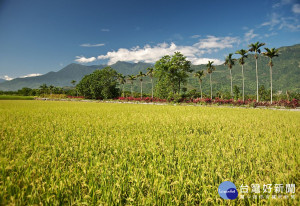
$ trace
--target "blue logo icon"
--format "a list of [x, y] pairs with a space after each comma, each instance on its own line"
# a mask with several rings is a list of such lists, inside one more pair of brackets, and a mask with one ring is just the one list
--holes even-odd
[[224, 181], [226, 182], [221, 183], [218, 188], [218, 192], [220, 196], [224, 199], [228, 199], [232, 200], [237, 198], [238, 196], [238, 192], [235, 185], [233, 185], [235, 184], [229, 181]]

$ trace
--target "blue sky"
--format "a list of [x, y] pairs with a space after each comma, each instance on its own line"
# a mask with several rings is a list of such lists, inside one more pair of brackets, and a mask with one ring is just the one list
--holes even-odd
[[117, 61], [146, 62], [154, 62], [164, 55], [180, 51], [185, 55], [195, 64], [202, 64], [210, 60], [214, 60], [216, 64], [221, 64], [227, 54], [242, 48], [247, 49], [248, 44], [256, 41], [265, 42], [267, 47], [277, 47], [293, 45], [300, 43], [300, 0], [253, 0], [249, 1], [235, 0], [211, 0], [207, 1], [195, 0], [178, 1], [174, 0], [147, 1], [137, 0], [100, 0], [96, 1], [86, 0], [0, 0], [0, 78], [13, 78], [38, 74], [44, 74], [50, 71], [57, 71], [71, 63], [79, 63], [87, 65], [102, 64], [112, 64]]

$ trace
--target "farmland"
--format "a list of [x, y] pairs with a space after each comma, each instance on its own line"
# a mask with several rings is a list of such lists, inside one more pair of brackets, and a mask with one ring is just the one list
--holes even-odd
[[[0, 101], [0, 205], [14, 204], [18, 205], [39, 204], [97, 204], [110, 205], [114, 204], [141, 205], [176, 205], [180, 204], [197, 205], [218, 205], [276, 204], [299, 205], [300, 163], [300, 112], [231, 108], [157, 105], [120, 104], [106, 103], [71, 102], [16, 101]], [[218, 193], [218, 186], [224, 181], [232, 181], [238, 188], [242, 185], [261, 184], [296, 184], [295, 198], [273, 200], [268, 198], [254, 200], [250, 198], [231, 200], [223, 200]], [[270, 195], [275, 194], [273, 189]]]
[[31, 96], [25, 96], [9, 95], [0, 95], [0, 100], [32, 100], [35, 98]]

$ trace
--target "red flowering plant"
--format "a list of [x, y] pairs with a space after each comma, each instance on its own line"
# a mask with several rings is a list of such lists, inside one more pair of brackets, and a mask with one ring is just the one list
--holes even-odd
[[74, 99], [84, 99], [86, 97], [82, 96], [67, 96], [67, 98]]

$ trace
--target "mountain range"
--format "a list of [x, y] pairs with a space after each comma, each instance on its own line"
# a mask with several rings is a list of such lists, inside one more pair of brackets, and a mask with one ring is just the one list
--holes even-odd
[[2, 79], [0, 77], [0, 83], [5, 82], [8, 80]]
[[[56, 72], [50, 72], [41, 76], [22, 78], [18, 78], [8, 81], [0, 82], [0, 90], [5, 91], [14, 91], [23, 88], [23, 87], [36, 88], [43, 84], [58, 86], [63, 87], [72, 86], [70, 81], [75, 80], [78, 82], [86, 75], [92, 73], [94, 70], [103, 68], [108, 65], [97, 65], [87, 66], [73, 63]], [[300, 92], [300, 44], [284, 47], [279, 48], [279, 57], [275, 57], [273, 60], [273, 87], [275, 91], [280, 91], [285, 92], [286, 90]], [[227, 67], [223, 65], [218, 65], [212, 75], [213, 87], [213, 91], [230, 91], [230, 80], [229, 71]], [[256, 89], [255, 62], [254, 54], [249, 54], [244, 66], [245, 80], [245, 91], [248, 92], [255, 93]], [[118, 62], [110, 66], [118, 72], [123, 74], [123, 75], [136, 74], [140, 71], [145, 73], [147, 68], [154, 65], [140, 62], [138, 63]], [[268, 59], [260, 54], [258, 61], [259, 84], [269, 88], [270, 82]], [[233, 81], [233, 85], [238, 85], [241, 89], [242, 82], [241, 67], [236, 61], [236, 65], [232, 67]], [[191, 74], [185, 86], [189, 90], [199, 88], [198, 80]], [[203, 79], [203, 91], [209, 93], [210, 88], [209, 83], [209, 75], [206, 75]], [[151, 85], [149, 77], [145, 77], [143, 90], [149, 94], [151, 90]], [[206, 65], [193, 65], [192, 68], [195, 71], [202, 70], [206, 70]], [[139, 91], [140, 86], [139, 81], [135, 81], [134, 86], [134, 91]], [[129, 91], [131, 86], [127, 83], [124, 88]]]
[[[61, 87], [72, 86], [70, 81], [74, 80], [78, 83], [84, 76], [91, 73], [97, 69], [101, 69], [108, 65], [97, 65], [87, 66], [73, 63], [68, 65], [62, 69], [56, 72], [52, 71], [43, 75], [39, 76], [23, 78], [18, 78], [0, 83], [0, 90], [5, 91], [14, 91], [20, 89], [24, 87], [33, 88], [39, 88], [40, 85], [44, 84], [57, 86]], [[118, 62], [110, 66], [118, 72], [126, 75], [138, 73], [140, 71], [146, 72], [146, 68], [153, 66], [150, 64], [140, 62], [138, 63]]]

